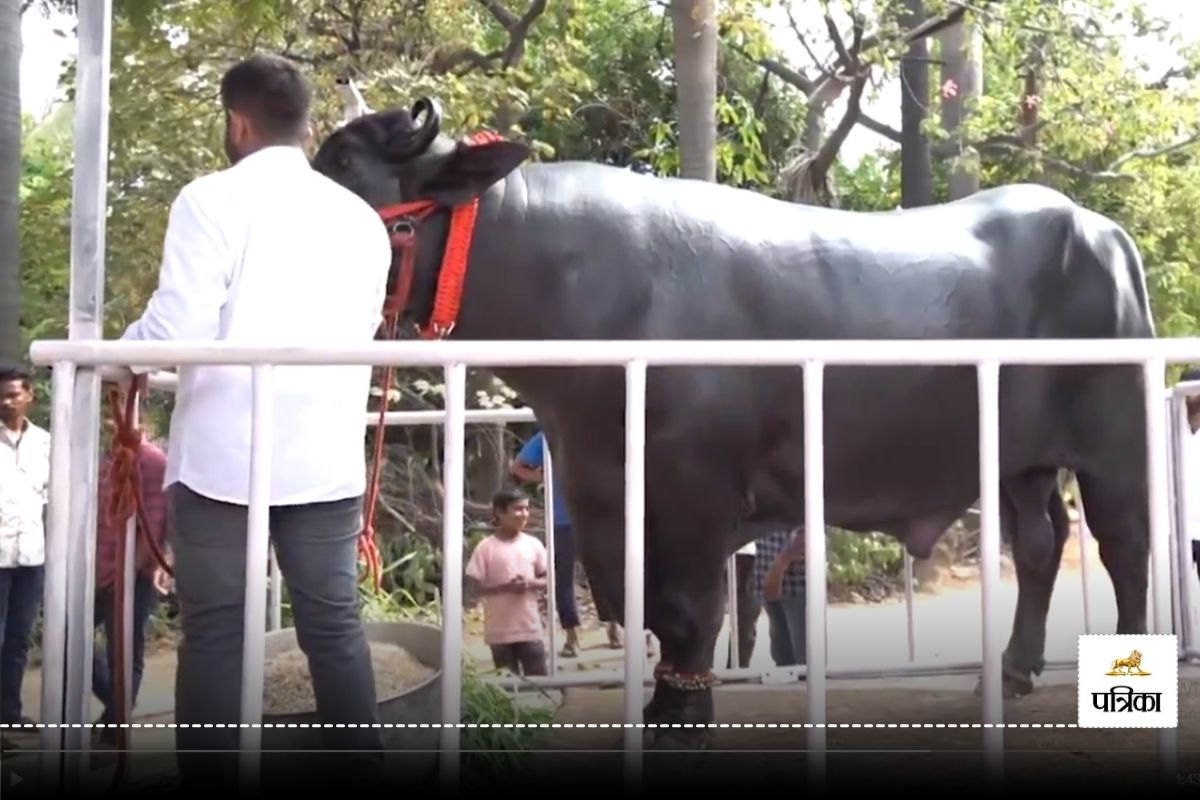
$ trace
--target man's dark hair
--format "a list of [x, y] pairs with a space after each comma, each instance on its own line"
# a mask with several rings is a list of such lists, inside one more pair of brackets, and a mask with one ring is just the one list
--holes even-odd
[[0, 365], [0, 383], [5, 383], [16, 380], [21, 382], [23, 386], [27, 390], [31, 388], [31, 377], [29, 373], [19, 367], [11, 365]]
[[1180, 377], [1179, 382], [1189, 382], [1200, 381], [1200, 367], [1191, 367], [1184, 372]]
[[226, 110], [236, 111], [247, 116], [262, 136], [276, 142], [293, 142], [302, 139], [307, 129], [311, 96], [311, 87], [308, 81], [292, 63], [278, 56], [259, 54], [242, 61], [225, 73], [221, 85], [221, 99]]
[[492, 501], [492, 510], [497, 513], [504, 512], [515, 503], [528, 499], [527, 495], [519, 489], [514, 488], [501, 490], [494, 495]]

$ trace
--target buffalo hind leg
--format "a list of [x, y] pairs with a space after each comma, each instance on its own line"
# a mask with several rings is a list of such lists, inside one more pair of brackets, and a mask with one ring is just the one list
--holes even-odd
[[[1045, 666], [1046, 621], [1064, 546], [1069, 534], [1069, 521], [1057, 481], [1057, 470], [1044, 470], [1025, 474], [1004, 482], [1001, 489], [1002, 526], [1010, 538], [1018, 581], [1018, 598], [1010, 640], [1002, 656], [1002, 690], [1004, 698], [1011, 699], [1033, 692], [1033, 676], [1041, 674]], [[977, 686], [977, 694], [982, 694], [982, 679]]]
[[1088, 525], [1098, 545], [1099, 554], [1113, 584], [1118, 613], [1117, 634], [1143, 634], [1147, 632], [1147, 591], [1149, 579], [1149, 528], [1148, 505], [1145, 489], [1132, 489], [1105, 476], [1079, 474], [1078, 479]]

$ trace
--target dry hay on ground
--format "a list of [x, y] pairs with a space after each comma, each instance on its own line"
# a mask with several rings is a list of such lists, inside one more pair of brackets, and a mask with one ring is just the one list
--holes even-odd
[[[294, 649], [267, 659], [265, 666], [264, 697], [264, 715], [314, 713], [316, 706], [307, 659], [302, 650]], [[406, 649], [394, 644], [378, 642], [369, 642], [377, 696], [380, 700], [391, 697], [424, 682], [434, 675], [434, 670], [419, 661]]]

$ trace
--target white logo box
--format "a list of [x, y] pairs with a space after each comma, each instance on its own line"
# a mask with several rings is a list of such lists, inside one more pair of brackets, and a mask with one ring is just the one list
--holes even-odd
[[1177, 728], [1179, 715], [1178, 644], [1176, 635], [1085, 634], [1078, 637], [1078, 725], [1082, 728]]

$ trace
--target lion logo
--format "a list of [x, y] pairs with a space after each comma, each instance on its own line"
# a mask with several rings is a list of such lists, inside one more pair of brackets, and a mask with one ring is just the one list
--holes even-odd
[[1105, 674], [1111, 676], [1128, 676], [1132, 675], [1147, 676], [1151, 674], [1141, 669], [1142, 654], [1135, 648], [1128, 657], [1115, 659], [1112, 663], [1111, 670]]

